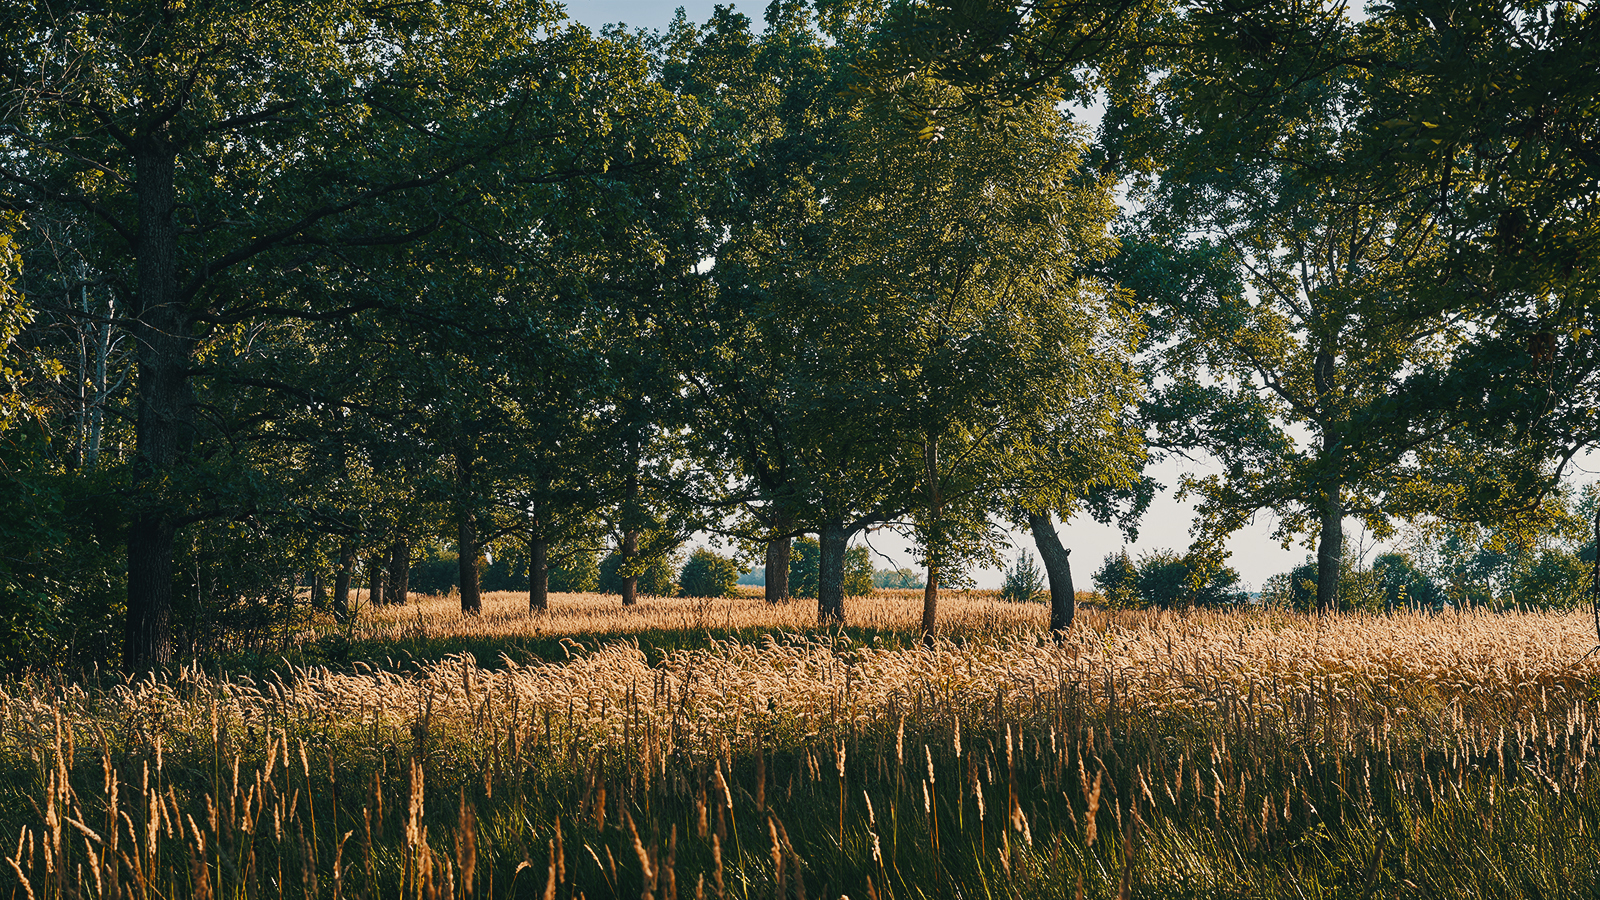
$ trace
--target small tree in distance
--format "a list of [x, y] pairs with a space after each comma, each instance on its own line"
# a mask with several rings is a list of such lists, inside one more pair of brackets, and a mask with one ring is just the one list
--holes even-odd
[[1011, 567], [1006, 570], [1003, 584], [1000, 593], [1001, 599], [1012, 602], [1029, 602], [1038, 598], [1045, 586], [1045, 573], [1030, 553], [1024, 552], [1018, 554]]
[[733, 596], [741, 567], [734, 560], [705, 548], [699, 548], [692, 553], [684, 565], [679, 577], [680, 592], [683, 596], [715, 598]]

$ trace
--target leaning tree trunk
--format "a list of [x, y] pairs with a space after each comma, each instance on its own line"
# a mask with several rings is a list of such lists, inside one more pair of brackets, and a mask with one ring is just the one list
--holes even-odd
[[353, 571], [356, 558], [355, 549], [352, 544], [346, 543], [341, 545], [339, 553], [339, 563], [336, 570], [333, 591], [333, 610], [336, 618], [342, 622], [349, 620], [351, 613], [349, 598]]
[[818, 621], [824, 624], [844, 624], [844, 565], [849, 533], [840, 520], [824, 522], [820, 530], [820, 552], [818, 568]]
[[773, 526], [775, 532], [780, 532], [782, 536], [768, 542], [766, 546], [764, 585], [764, 598], [770, 604], [775, 604], [789, 599], [789, 569], [792, 552], [792, 539], [787, 533], [794, 525], [792, 518], [784, 517], [776, 521]]
[[549, 575], [550, 569], [548, 559], [549, 540], [541, 534], [531, 532], [528, 538], [529, 572], [529, 606], [530, 612], [542, 613], [547, 611], [549, 606]]
[[1047, 575], [1051, 598], [1050, 628], [1059, 637], [1072, 627], [1075, 616], [1076, 601], [1070, 566], [1070, 550], [1064, 547], [1054, 526], [1049, 512], [1028, 511], [1029, 525]]
[[1318, 570], [1316, 606], [1319, 612], [1331, 612], [1337, 609], [1340, 568], [1343, 554], [1343, 533], [1342, 529], [1343, 509], [1340, 485], [1334, 484], [1325, 489], [1318, 542]]
[[175, 187], [175, 155], [164, 133], [143, 137], [135, 149], [137, 212], [137, 296], [132, 330], [137, 352], [136, 413], [136, 455], [133, 470], [133, 509], [126, 532], [127, 568], [127, 607], [123, 651], [123, 667], [131, 672], [164, 666], [172, 661], [173, 562], [178, 516], [165, 485], [190, 452], [194, 431], [194, 401], [190, 382], [191, 322], [180, 297], [176, 274]]

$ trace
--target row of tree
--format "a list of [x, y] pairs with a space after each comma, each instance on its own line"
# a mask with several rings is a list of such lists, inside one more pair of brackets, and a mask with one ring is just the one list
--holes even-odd
[[[1130, 524], [1154, 487], [1139, 474], [1150, 450], [1209, 453], [1222, 471], [1182, 486], [1201, 497], [1196, 580], [1221, 567], [1221, 539], [1263, 508], [1279, 512], [1283, 538], [1318, 535], [1318, 608], [1334, 605], [1344, 519], [1358, 516], [1378, 532], [1423, 513], [1476, 522], [1536, 513], [1569, 459], [1597, 438], [1593, 341], [1600, 22], [1587, 6], [1412, 2], [1347, 12], [1285, 0], [1226, 7], [1141, 0], [1006, 4], [778, 1], [760, 34], [730, 9], [656, 33], [589, 32], [543, 0], [401, 4], [108, 0], [102, 4], [11, 3], [1, 13], [0, 203], [5, 208], [0, 579], [9, 661], [67, 646], [138, 670], [198, 651], [293, 602], [295, 572], [325, 570], [338, 599], [363, 567], [403, 597], [414, 546], [444, 536], [456, 549], [462, 611], [476, 612], [485, 548], [516, 545], [528, 560], [530, 608], [547, 607], [550, 572], [580, 554], [613, 549], [625, 604], [650, 566], [698, 530], [716, 531], [765, 556], [769, 600], [786, 597], [792, 538], [816, 534], [819, 618], [842, 621], [851, 537], [886, 524], [913, 536], [926, 566], [924, 631], [934, 633], [940, 583], [999, 551], [1004, 525], [1030, 528], [1049, 577], [1054, 629], [1071, 626], [1074, 593], [1058, 523], [1084, 512]], [[1106, 109], [1094, 136], [1061, 111], [1094, 99]]]

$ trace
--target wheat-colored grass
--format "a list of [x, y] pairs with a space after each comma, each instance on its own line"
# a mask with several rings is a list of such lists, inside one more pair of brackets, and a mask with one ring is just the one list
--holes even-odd
[[[196, 669], [98, 686], [35, 677], [0, 686], [0, 762], [22, 777], [3, 800], [12, 808], [32, 807], [0, 853], [20, 897], [341, 895], [340, 879], [362, 874], [363, 897], [391, 884], [406, 898], [492, 896], [530, 867], [568, 898], [618, 882], [612, 849], [635, 854], [640, 872], [672, 871], [679, 826], [696, 835], [702, 884], [721, 884], [723, 816], [772, 832], [771, 879], [801, 863], [776, 813], [766, 813], [764, 753], [784, 762], [789, 823], [812, 834], [804, 853], [842, 846], [848, 826], [878, 845], [873, 814], [845, 813], [847, 776], [919, 836], [903, 853], [939, 860], [939, 806], [965, 816], [966, 853], [1020, 867], [1034, 827], [1078, 830], [1074, 841], [1052, 843], [1050, 872], [1063, 861], [1100, 876], [1102, 896], [1131, 871], [1130, 855], [1109, 856], [1143, 809], [1170, 822], [1167, 869], [1205, 873], [1218, 847], [1245, 863], [1265, 847], [1290, 847], [1334, 805], [1429, 852], [1447, 840], [1424, 830], [1486, 822], [1483, 834], [1503, 834], [1519, 813], [1494, 797], [1570, 798], [1591, 790], [1600, 659], [1585, 615], [1536, 613], [1302, 617], [1278, 612], [1084, 613], [1078, 628], [1059, 643], [1041, 630], [1043, 609], [980, 597], [948, 601], [950, 639], [908, 649], [814, 628], [806, 602], [649, 600], [625, 611], [611, 597], [561, 597], [547, 617], [529, 618], [518, 595], [490, 596], [483, 616], [463, 618], [444, 598], [369, 613], [355, 628], [370, 638], [400, 633], [509, 635], [536, 627], [621, 637], [562, 661], [481, 666], [466, 654], [400, 669], [299, 667], [259, 681]], [[650, 659], [627, 635], [651, 628], [764, 628], [759, 641], [717, 640]], [[919, 599], [912, 595], [854, 604], [850, 616], [890, 630], [914, 626]], [[424, 812], [424, 778], [450, 777], [446, 811]], [[763, 879], [764, 855], [746, 850], [728, 858]], [[537, 824], [525, 818], [529, 784], [544, 793]], [[1565, 807], [1550, 801], [1540, 815], [1566, 829]], [[560, 855], [563, 832], [594, 859]], [[1551, 834], [1537, 843], [1567, 853], [1573, 841]], [[479, 837], [493, 844], [493, 866], [478, 861]], [[1501, 858], [1519, 860], [1523, 845], [1508, 838]], [[478, 805], [499, 824], [480, 831]], [[1070, 847], [1104, 847], [1093, 860]], [[1411, 809], [1444, 810], [1438, 823]], [[709, 795], [717, 833], [706, 830]]]
[[[641, 597], [636, 605], [625, 608], [616, 595], [592, 593], [552, 594], [549, 611], [539, 614], [530, 613], [526, 593], [498, 592], [484, 594], [482, 613], [471, 617], [461, 614], [457, 596], [422, 595], [403, 606], [362, 607], [356, 625], [346, 632], [352, 639], [388, 641], [411, 637], [469, 637], [482, 639], [550, 635], [571, 636], [635, 634], [646, 631], [806, 630], [817, 626], [816, 600], [797, 598], [774, 605], [766, 603], [757, 592], [746, 589], [734, 598], [685, 598]], [[942, 593], [940, 603], [941, 630], [954, 634], [1034, 631], [1048, 624], [1048, 607], [1039, 603], [1017, 604], [999, 600], [995, 591], [959, 591]], [[868, 597], [848, 598], [845, 617], [853, 625], [882, 630], [907, 630], [920, 627], [923, 600], [921, 590], [881, 590]]]

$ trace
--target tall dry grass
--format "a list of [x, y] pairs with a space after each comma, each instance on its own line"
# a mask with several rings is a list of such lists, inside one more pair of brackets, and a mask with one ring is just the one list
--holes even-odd
[[[1503, 874], [1555, 879], [1595, 828], [1594, 740], [1600, 658], [1584, 617], [1546, 614], [1300, 617], [1279, 613], [1094, 613], [1061, 644], [1026, 625], [1036, 609], [1007, 609], [986, 598], [968, 610], [969, 635], [918, 650], [858, 645], [837, 634], [775, 631], [770, 638], [672, 652], [653, 662], [625, 638], [557, 663], [482, 665], [463, 655], [401, 671], [363, 665], [348, 673], [309, 666], [263, 681], [188, 671], [103, 685], [29, 678], [0, 690], [0, 809], [12, 830], [4, 853], [13, 896], [457, 896], [776, 896], [818, 891], [888, 897], [995, 890], [1067, 895], [1074, 876], [1095, 897], [1180, 878], [1217, 890], [1291, 891], [1285, 867], [1358, 894], [1441, 896], [1472, 887], [1424, 865], [1449, 850], [1446, 830], [1478, 829]], [[623, 612], [568, 602], [571, 623], [671, 622], [704, 627], [672, 604]], [[512, 627], [493, 620], [495, 597], [478, 623], [421, 608], [423, 627]], [[800, 614], [735, 600], [715, 608], [727, 620]], [[366, 628], [407, 627], [404, 614]]]

